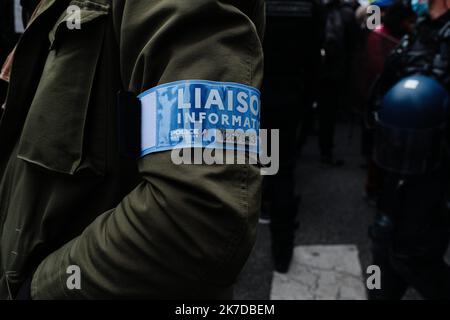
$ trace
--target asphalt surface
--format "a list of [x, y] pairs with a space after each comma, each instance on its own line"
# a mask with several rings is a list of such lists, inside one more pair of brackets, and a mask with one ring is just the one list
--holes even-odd
[[[368, 228], [375, 214], [375, 209], [369, 206], [364, 197], [365, 170], [362, 166], [364, 162], [360, 154], [360, 135], [358, 127], [354, 128], [348, 124], [342, 124], [338, 126], [336, 138], [336, 157], [345, 161], [345, 166], [337, 168], [326, 167], [320, 163], [316, 136], [311, 136], [298, 159], [296, 175], [297, 189], [302, 198], [298, 211], [298, 216], [300, 224], [296, 237], [296, 245], [355, 245], [358, 250], [360, 263], [363, 271], [370, 265], [370, 244], [368, 236]], [[270, 233], [267, 225], [260, 224], [256, 245], [243, 271], [235, 288], [235, 299], [257, 299], [265, 300], [270, 298], [272, 287], [273, 271], [270, 253]], [[410, 290], [404, 299], [421, 299], [414, 290]]]

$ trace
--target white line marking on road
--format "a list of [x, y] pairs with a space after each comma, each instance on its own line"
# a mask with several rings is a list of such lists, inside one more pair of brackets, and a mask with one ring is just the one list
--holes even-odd
[[338, 245], [322, 246], [300, 246], [295, 248], [293, 260], [289, 272], [285, 274], [274, 273], [271, 295], [271, 300], [361, 300], [366, 299], [366, 295], [365, 284], [362, 275], [362, 270], [359, 259], [357, 247], [353, 245]]

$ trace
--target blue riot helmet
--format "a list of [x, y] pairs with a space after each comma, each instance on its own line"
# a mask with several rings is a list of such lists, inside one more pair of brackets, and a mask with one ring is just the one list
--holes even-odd
[[376, 128], [374, 160], [381, 167], [389, 171], [404, 175], [424, 174], [432, 171], [438, 167], [442, 159], [442, 154], [446, 136], [446, 125], [450, 100], [448, 91], [437, 81], [432, 78], [421, 75], [415, 75], [403, 79], [390, 89], [384, 97], [375, 115]]

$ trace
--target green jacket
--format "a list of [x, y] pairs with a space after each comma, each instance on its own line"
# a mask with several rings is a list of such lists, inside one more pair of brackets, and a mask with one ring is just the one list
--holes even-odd
[[[263, 60], [261, 40], [264, 23], [264, 2], [258, 0], [45, 0], [37, 17], [24, 34], [17, 46], [5, 112], [0, 127], [0, 299], [14, 298], [24, 281], [32, 274], [32, 299], [158, 298], [229, 298], [235, 281], [254, 244], [260, 200], [261, 180], [258, 167], [251, 165], [173, 165], [169, 152], [151, 154], [137, 161], [120, 155], [116, 98], [117, 91], [126, 90], [138, 94], [157, 85], [179, 80], [196, 79], [242, 83], [259, 88], [262, 80]], [[81, 29], [69, 30], [66, 25], [68, 5], [81, 7]], [[68, 266], [80, 266], [82, 290], [67, 288]]]

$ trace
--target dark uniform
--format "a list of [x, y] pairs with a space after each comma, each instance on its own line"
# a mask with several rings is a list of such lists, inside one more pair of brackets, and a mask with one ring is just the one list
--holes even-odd
[[[383, 188], [379, 201], [380, 212], [370, 231], [373, 242], [373, 263], [381, 267], [381, 290], [372, 290], [368, 293], [372, 299], [400, 299], [408, 287], [412, 286], [428, 299], [450, 298], [450, 268], [443, 260], [449, 241], [448, 201], [449, 181], [448, 154], [440, 166], [426, 174], [407, 175], [391, 172], [386, 174]], [[420, 74], [435, 79], [449, 91], [450, 87], [450, 11], [433, 21], [428, 17], [420, 20], [412, 36], [405, 38], [389, 58], [376, 90], [375, 102], [377, 105], [384, 93], [401, 79], [411, 75]], [[417, 159], [409, 159], [412, 163]]]
[[296, 155], [296, 141], [298, 128], [301, 122], [302, 116], [308, 105], [312, 105], [312, 94], [317, 66], [320, 60], [320, 45], [322, 20], [320, 16], [320, 8], [314, 0], [293, 1], [267, 1], [267, 25], [264, 43], [265, 53], [265, 78], [263, 88], [263, 102], [262, 123], [264, 128], [280, 130], [280, 169], [277, 175], [266, 177], [263, 199], [269, 202], [269, 210], [271, 214], [272, 247], [276, 270], [283, 272], [287, 271], [293, 250], [295, 229], [295, 221], [298, 205], [298, 200], [294, 193], [295, 183], [294, 174]]

